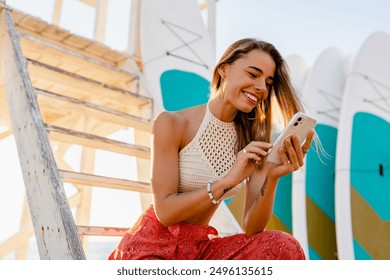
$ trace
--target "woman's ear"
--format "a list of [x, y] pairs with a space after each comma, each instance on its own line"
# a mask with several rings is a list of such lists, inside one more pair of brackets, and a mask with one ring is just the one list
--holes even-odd
[[225, 64], [221, 64], [218, 68], [218, 72], [222, 79], [225, 79], [226, 77], [226, 71], [227, 65]]

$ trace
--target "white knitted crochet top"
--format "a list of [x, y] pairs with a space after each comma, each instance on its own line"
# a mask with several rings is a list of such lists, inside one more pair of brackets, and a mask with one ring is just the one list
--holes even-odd
[[[178, 192], [185, 192], [194, 191], [201, 188], [206, 188], [208, 181], [214, 181], [228, 173], [236, 159], [235, 150], [235, 145], [237, 138], [234, 122], [229, 123], [221, 121], [211, 114], [209, 107], [209, 103], [207, 103], [207, 109], [203, 120], [195, 136], [190, 143], [181, 150], [179, 154], [179, 187]], [[243, 184], [239, 184], [223, 195], [222, 200], [231, 197], [238, 193]]]

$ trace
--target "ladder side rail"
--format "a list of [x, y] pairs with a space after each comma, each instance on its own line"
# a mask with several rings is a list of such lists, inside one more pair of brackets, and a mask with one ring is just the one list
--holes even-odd
[[35, 94], [27, 69], [27, 63], [22, 53], [18, 35], [10, 11], [3, 9], [0, 14], [1, 58], [4, 89], [19, 155], [24, 180], [35, 234], [41, 259], [86, 259], [74, 220], [50, 145], [48, 137], [43, 123]]

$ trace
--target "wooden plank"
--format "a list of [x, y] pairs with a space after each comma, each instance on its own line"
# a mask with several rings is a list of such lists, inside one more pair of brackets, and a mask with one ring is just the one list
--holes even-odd
[[51, 39], [51, 41], [61, 42], [71, 35], [69, 32], [70, 31], [65, 30], [53, 25], [49, 25], [43, 30], [42, 30], [40, 34], [44, 37], [42, 38]]
[[27, 70], [27, 63], [22, 54], [16, 31], [10, 12], [3, 9], [0, 16], [0, 37], [2, 73], [5, 94], [11, 119], [29, 203], [30, 211], [39, 252], [41, 259], [85, 259], [85, 257], [63, 186], [59, 175], [46, 131], [42, 121], [33, 88]]
[[[10, 127], [10, 123], [8, 111], [6, 104], [6, 100], [4, 94], [3, 86], [2, 84], [3, 82], [0, 78], [0, 125], [2, 125], [6, 127]], [[0, 67], [0, 73], [2, 72], [1, 68], [1, 64]]]
[[96, 0], [79, 0], [79, 1], [89, 5], [93, 7], [97, 6], [96, 5]]
[[12, 129], [8, 129], [7, 131], [1, 132], [0, 133], [0, 140], [5, 138], [13, 134], [13, 133]]
[[[82, 201], [76, 209], [76, 216], [75, 218], [76, 224], [90, 224], [91, 205], [92, 197], [92, 188], [82, 188], [78, 191], [81, 195]], [[81, 156], [80, 171], [84, 173], [94, 173], [95, 158], [96, 154], [96, 150], [83, 146]], [[85, 117], [82, 123], [84, 131], [90, 131], [93, 127], [95, 125], [95, 121]], [[80, 236], [86, 256], [88, 256], [89, 252], [89, 245], [87, 236]]]
[[139, 145], [130, 144], [94, 135], [82, 132], [55, 126], [47, 125], [47, 130], [51, 139], [61, 142], [83, 146], [91, 148], [103, 150], [137, 157], [145, 159], [150, 159], [150, 148]]
[[128, 228], [111, 227], [91, 226], [77, 226], [79, 235], [98, 236], [124, 236], [128, 230]]
[[27, 17], [27, 15], [25, 13], [15, 12], [15, 9], [12, 9], [12, 13], [14, 24], [17, 25], [23, 20], [23, 18]]
[[62, 12], [63, 0], [55, 0], [53, 12], [52, 16], [52, 20], [53, 24], [58, 25], [60, 25], [61, 16]]
[[[97, 76], [104, 78], [99, 80], [101, 82], [121, 87], [122, 85], [125, 90], [130, 88], [132, 83], [137, 82], [137, 75], [113, 66], [71, 50], [69, 50], [55, 44], [38, 39], [27, 34], [21, 34], [22, 49], [25, 56], [33, 60], [36, 60], [43, 63], [48, 64], [69, 72], [80, 71], [77, 69], [83, 69], [84, 77], [92, 79]], [[68, 67], [63, 67], [68, 65]]]
[[71, 34], [71, 36], [69, 36], [62, 41], [65, 44], [74, 47], [78, 49], [84, 49], [86, 48], [93, 43], [92, 41], [85, 38], [81, 36], [75, 34]]
[[[42, 84], [46, 84], [46, 87], [51, 87], [62, 86], [67, 88], [66, 92], [63, 92], [64, 95], [71, 96], [84, 100], [84, 97], [95, 100], [97, 104], [101, 104], [103, 99], [120, 107], [125, 108], [142, 106], [151, 104], [153, 102], [151, 98], [145, 97], [128, 90], [126, 90], [95, 81], [73, 73], [59, 69], [55, 67], [35, 61], [27, 60], [30, 62], [28, 67], [30, 75], [33, 81], [39, 82]], [[35, 86], [38, 88], [43, 88], [40, 86]]]
[[[23, 230], [24, 227], [27, 226], [32, 228], [30, 213], [28, 203], [27, 197], [25, 196], [23, 204], [22, 217], [20, 226], [20, 230]], [[28, 259], [27, 258], [28, 255], [29, 239], [25, 239], [24, 241], [22, 240], [19, 241], [20, 246], [19, 246], [17, 250], [16, 249], [15, 259], [20, 260]]]
[[59, 170], [60, 175], [64, 182], [88, 186], [92, 186], [108, 188], [139, 192], [147, 193], [151, 192], [150, 184], [148, 183], [116, 178], [83, 173], [76, 172], [64, 170]]
[[[98, 42], [73, 34], [69, 31], [58, 26], [44, 22], [40, 19], [24, 13], [13, 8], [12, 13], [19, 32], [26, 33], [38, 38], [78, 52], [82, 54], [112, 65], [117, 66], [121, 62], [128, 58], [127, 54], [114, 50]], [[32, 28], [26, 23], [32, 23], [33, 26], [41, 26], [42, 30], [36, 27]], [[115, 56], [110, 54], [115, 53]]]
[[[140, 158], [136, 158], [137, 169], [137, 173], [139, 180], [145, 181], [149, 180], [150, 176], [150, 173], [151, 161]], [[140, 131], [135, 131], [134, 134], [135, 143], [138, 144], [144, 143], [146, 142], [150, 142], [150, 135], [144, 132]], [[152, 202], [153, 197], [151, 193], [140, 193], [140, 197], [142, 210], [145, 210]]]
[[[124, 55], [120, 53], [115, 51], [111, 51], [107, 53], [103, 56], [104, 58], [105, 59], [111, 61], [116, 61], [117, 63], [118, 66], [129, 58], [126, 56], [122, 56]], [[89, 49], [93, 46], [90, 47], [86, 49]]]
[[110, 109], [110, 108], [99, 106], [95, 104], [77, 99], [57, 94], [52, 92], [36, 89], [38, 96], [38, 102], [43, 115], [44, 115], [47, 109], [51, 113], [55, 112], [59, 115], [67, 116], [71, 112], [81, 115], [87, 115], [90, 117], [95, 118], [103, 122], [107, 122], [119, 125], [125, 128], [131, 127], [135, 129], [151, 133], [152, 128], [152, 124], [150, 120], [142, 118]]
[[26, 16], [22, 18], [22, 19], [18, 21], [18, 25], [20, 25], [29, 30], [36, 33], [39, 33], [45, 29], [48, 25], [48, 23], [36, 17], [28, 16]]
[[105, 39], [107, 20], [108, 0], [96, 0], [95, 13], [94, 39], [100, 42], [104, 43]]

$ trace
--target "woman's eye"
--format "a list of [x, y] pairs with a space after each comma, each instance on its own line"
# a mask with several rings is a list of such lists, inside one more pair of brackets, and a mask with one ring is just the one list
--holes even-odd
[[252, 78], [256, 78], [256, 74], [249, 72], [248, 73]]

